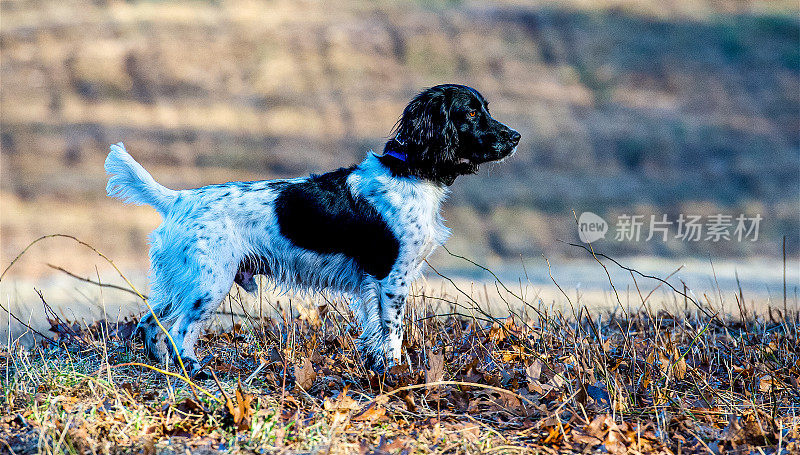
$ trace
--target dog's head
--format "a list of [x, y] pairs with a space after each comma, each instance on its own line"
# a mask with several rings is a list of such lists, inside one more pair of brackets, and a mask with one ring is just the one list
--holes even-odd
[[463, 85], [448, 84], [432, 87], [418, 94], [405, 109], [396, 127], [392, 138], [385, 145], [383, 161], [399, 173], [416, 176], [448, 185], [452, 184], [456, 177], [477, 172], [479, 165], [486, 162], [501, 160], [513, 154], [520, 139], [519, 133], [494, 119], [488, 111], [488, 103], [477, 90]]

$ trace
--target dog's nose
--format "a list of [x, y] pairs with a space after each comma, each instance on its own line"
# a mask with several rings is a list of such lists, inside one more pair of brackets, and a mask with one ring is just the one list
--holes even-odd
[[505, 140], [509, 141], [515, 145], [520, 141], [521, 135], [516, 131], [512, 129], [508, 128], [501, 131], [501, 137]]

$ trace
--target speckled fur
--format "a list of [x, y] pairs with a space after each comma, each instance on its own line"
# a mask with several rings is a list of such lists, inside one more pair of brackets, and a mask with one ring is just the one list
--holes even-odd
[[[400, 244], [400, 254], [389, 275], [380, 280], [362, 273], [352, 259], [340, 254], [321, 255], [295, 246], [280, 233], [272, 205], [280, 190], [279, 182], [298, 182], [303, 179], [253, 182], [237, 182], [181, 191], [169, 190], [155, 182], [131, 157], [121, 143], [112, 146], [105, 166], [111, 176], [108, 186], [109, 195], [122, 197], [128, 202], [153, 205], [164, 217], [164, 222], [150, 234], [151, 290], [150, 305], [175, 342], [183, 362], [195, 367], [198, 361], [194, 346], [202, 326], [211, 316], [230, 290], [240, 262], [247, 257], [256, 256], [267, 262], [273, 285], [284, 290], [309, 291], [327, 289], [350, 296], [352, 309], [363, 329], [360, 345], [369, 365], [377, 367], [382, 360], [390, 364], [399, 359], [402, 339], [401, 323], [410, 284], [419, 277], [422, 261], [449, 236], [449, 231], [442, 223], [438, 210], [447, 192], [446, 188], [416, 177], [395, 177], [372, 153], [348, 176], [349, 191], [368, 200], [386, 221]], [[169, 350], [165, 338], [149, 313], [139, 323], [151, 354], [162, 361]]]
[[[400, 361], [405, 303], [412, 282], [420, 276], [422, 263], [450, 234], [440, 215], [440, 208], [455, 177], [476, 172], [481, 163], [501, 160], [513, 154], [521, 135], [491, 117], [486, 100], [473, 88], [448, 83], [422, 91], [407, 106], [381, 157], [370, 152], [364, 161], [348, 172], [345, 183], [338, 183], [322, 197], [346, 201], [344, 216], [365, 234], [390, 230], [392, 235], [374, 236], [368, 248], [356, 249], [355, 257], [299, 247], [288, 238], [304, 230], [300, 241], [309, 239], [308, 225], [294, 213], [283, 218], [279, 207], [293, 208], [299, 202], [280, 202], [299, 184], [318, 177], [252, 182], [235, 182], [176, 192], [160, 185], [127, 152], [121, 143], [112, 146], [104, 167], [109, 175], [108, 194], [131, 203], [152, 205], [164, 216], [163, 222], [150, 234], [151, 286], [150, 305], [177, 345], [177, 353], [194, 375], [200, 367], [193, 347], [203, 326], [230, 291], [235, 279], [248, 291], [256, 290], [253, 273], [267, 274], [275, 287], [285, 290], [311, 291], [328, 290], [351, 296], [351, 307], [363, 330], [358, 342], [367, 367], [379, 371]], [[164, 360], [172, 350], [150, 313], [142, 317], [139, 328], [153, 357]], [[373, 247], [373, 242], [386, 242], [391, 248], [368, 252], [381, 258], [387, 266], [373, 276], [357, 260]], [[364, 246], [335, 214], [323, 220], [347, 228], [339, 235], [324, 241], [345, 240], [351, 245]], [[321, 200], [310, 191], [302, 202]], [[259, 266], [246, 265], [255, 258]], [[285, 224], [289, 218], [300, 224]], [[366, 224], [358, 224], [361, 214]]]

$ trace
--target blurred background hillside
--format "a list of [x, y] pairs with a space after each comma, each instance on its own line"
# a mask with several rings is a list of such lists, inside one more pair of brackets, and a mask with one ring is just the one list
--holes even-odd
[[[160, 183], [177, 189], [227, 181], [284, 177], [328, 170], [360, 161], [370, 149], [379, 151], [408, 100], [424, 87], [451, 81], [474, 86], [490, 100], [493, 116], [519, 130], [523, 138], [514, 158], [457, 181], [444, 214], [454, 231], [450, 250], [490, 265], [518, 263], [521, 258], [585, 256], [585, 252], [556, 240], [575, 242], [578, 238], [572, 211], [597, 213], [611, 223], [621, 214], [662, 215], [762, 215], [758, 241], [598, 241], [595, 248], [613, 255], [679, 258], [780, 258], [782, 237], [786, 235], [789, 256], [797, 256], [800, 227], [800, 23], [797, 1], [684, 0], [523, 2], [241, 1], [146, 1], [0, 0], [1, 216], [1, 262], [4, 267], [27, 243], [42, 234], [68, 233], [88, 241], [124, 267], [146, 268], [147, 233], [158, 224], [159, 216], [148, 207], [128, 207], [106, 197], [103, 161], [110, 143], [121, 141]], [[45, 261], [85, 274], [90, 253], [58, 242], [40, 245], [13, 273], [32, 276], [46, 272]], [[439, 264], [451, 265], [452, 259], [437, 252]]]

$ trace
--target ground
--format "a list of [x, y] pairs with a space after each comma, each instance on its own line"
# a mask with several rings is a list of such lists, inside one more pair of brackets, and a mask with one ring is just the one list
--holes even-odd
[[679, 295], [684, 311], [653, 310], [662, 294], [649, 292], [642, 283], [637, 310], [593, 315], [577, 304], [565, 314], [539, 300], [525, 298], [497, 282], [497, 304], [512, 308], [514, 298], [525, 309], [497, 319], [472, 294], [457, 287], [453, 295], [420, 288], [411, 297], [405, 320], [405, 350], [408, 362], [380, 376], [364, 370], [353, 342], [358, 333], [345, 310], [334, 304], [313, 308], [277, 308], [285, 316], [269, 318], [250, 314], [231, 297], [232, 328], [207, 333], [200, 339], [200, 353], [212, 356], [206, 369], [212, 378], [187, 382], [179, 365], [158, 365], [146, 359], [142, 343], [131, 335], [136, 321], [101, 321], [90, 325], [70, 323], [52, 314], [51, 329], [32, 346], [10, 339], [0, 350], [0, 379], [3, 383], [0, 441], [11, 453], [334, 453], [748, 453], [788, 453], [800, 450], [798, 375], [800, 367], [796, 317], [785, 318], [778, 308], [760, 316], [745, 309], [736, 317], [716, 314], [711, 293], [701, 302]]

